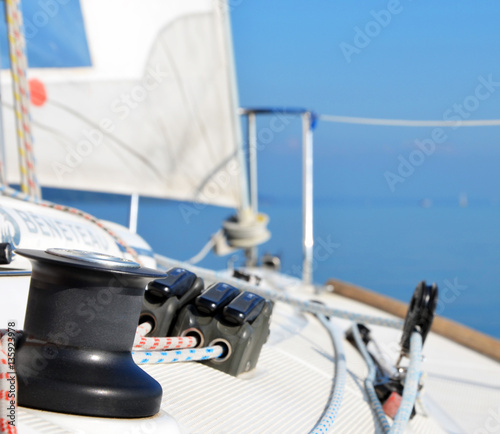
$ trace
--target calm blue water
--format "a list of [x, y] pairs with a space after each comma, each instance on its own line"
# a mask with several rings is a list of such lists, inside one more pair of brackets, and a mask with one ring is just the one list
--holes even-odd
[[[321, 283], [333, 276], [408, 302], [416, 284], [421, 280], [438, 283], [441, 299], [438, 309], [440, 314], [500, 338], [500, 272], [500, 233], [497, 229], [500, 219], [500, 204], [483, 201], [471, 202], [467, 208], [459, 207], [457, 198], [435, 200], [430, 208], [422, 208], [417, 201], [348, 199], [315, 198], [315, 236], [317, 248], [314, 264], [314, 281]], [[157, 252], [183, 260], [190, 258], [208, 241], [210, 235], [220, 228], [220, 222], [232, 213], [230, 209], [206, 206], [187, 224], [180, 213], [180, 202], [141, 198], [138, 231]], [[272, 239], [260, 248], [260, 252], [270, 252], [282, 256], [283, 271], [300, 276], [301, 268], [301, 198], [291, 197], [262, 196], [260, 200], [262, 211], [269, 214]], [[43, 197], [81, 208], [101, 218], [127, 225], [129, 198], [123, 196], [68, 192], [63, 193], [47, 190]], [[217, 268], [225, 267], [228, 258], [218, 258], [211, 254], [199, 265]]]

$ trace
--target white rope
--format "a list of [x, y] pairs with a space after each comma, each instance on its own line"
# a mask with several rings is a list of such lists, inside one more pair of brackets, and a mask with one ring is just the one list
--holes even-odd
[[190, 361], [197, 361], [213, 359], [222, 355], [224, 351], [223, 347], [219, 345], [213, 345], [215, 346], [193, 349], [188, 349], [164, 351], [144, 352], [132, 352], [133, 361], [137, 364], [151, 364], [168, 363]]
[[365, 389], [370, 400], [372, 409], [377, 417], [382, 429], [384, 433], [388, 433], [390, 429], [389, 423], [386, 417], [382, 406], [374, 388], [373, 382], [375, 381], [376, 371], [375, 365], [367, 350], [365, 345], [360, 335], [357, 324], [353, 324], [352, 328], [353, 334], [356, 344], [368, 367], [369, 371], [366, 379], [365, 380]]
[[196, 264], [198, 263], [205, 258], [214, 246], [216, 244], [217, 238], [221, 236], [222, 234], [222, 230], [220, 229], [210, 237], [210, 239], [200, 251], [200, 252], [196, 254], [196, 255], [186, 261], [187, 263], [192, 264]]
[[136, 330], [136, 337], [138, 335], [142, 337], [147, 335], [152, 329], [152, 324], [148, 322], [144, 322], [139, 325], [138, 326]]
[[181, 337], [144, 337], [136, 335], [134, 342], [133, 348], [137, 350], [148, 351], [157, 351], [173, 349], [178, 349], [193, 348], [197, 346], [198, 342], [196, 338], [191, 336]]
[[455, 120], [451, 121], [441, 120], [414, 120], [392, 119], [371, 118], [330, 115], [319, 115], [318, 119], [326, 122], [381, 126], [408, 127], [473, 127], [496, 126], [500, 126], [500, 119], [482, 120]]
[[334, 348], [335, 367], [334, 380], [334, 385], [330, 400], [326, 409], [321, 419], [313, 429], [311, 433], [316, 434], [325, 433], [330, 431], [339, 411], [344, 396], [347, 374], [346, 357], [342, 342], [343, 341], [343, 337], [338, 327], [334, 326], [324, 315], [318, 315], [319, 320], [328, 331], [331, 337]]
[[421, 371], [422, 349], [422, 336], [417, 332], [413, 332], [410, 341], [410, 361], [406, 375], [401, 403], [396, 415], [390, 431], [391, 434], [403, 434], [412, 412], [417, 398], [419, 382], [422, 373]]

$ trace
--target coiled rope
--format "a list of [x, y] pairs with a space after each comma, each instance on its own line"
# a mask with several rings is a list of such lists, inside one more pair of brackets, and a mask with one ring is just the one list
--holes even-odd
[[271, 235], [267, 229], [267, 225], [269, 221], [269, 217], [262, 213], [255, 213], [247, 212], [229, 218], [223, 222], [223, 227], [227, 242], [232, 248], [251, 248], [263, 243], [269, 239]]
[[20, 8], [20, 0], [6, 0], [6, 14], [12, 78], [12, 82], [18, 146], [21, 181], [21, 188], [23, 192], [36, 199], [40, 198], [41, 191], [36, 177], [35, 168], [35, 159], [33, 149], [33, 142], [29, 101], [29, 87], [26, 73], [27, 69], [27, 61], [25, 49], [25, 43], [22, 14]]

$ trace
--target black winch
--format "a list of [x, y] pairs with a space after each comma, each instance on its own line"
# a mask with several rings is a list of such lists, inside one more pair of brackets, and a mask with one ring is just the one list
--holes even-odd
[[76, 414], [109, 417], [145, 417], [155, 415], [160, 409], [162, 390], [160, 384], [134, 363], [131, 352], [141, 309], [145, 286], [153, 278], [162, 278], [164, 274], [152, 269], [145, 268], [134, 262], [102, 254], [75, 250], [51, 249], [44, 251], [22, 249], [15, 252], [30, 259], [33, 267], [24, 327], [16, 353], [16, 369], [18, 377], [20, 405], [38, 409]]

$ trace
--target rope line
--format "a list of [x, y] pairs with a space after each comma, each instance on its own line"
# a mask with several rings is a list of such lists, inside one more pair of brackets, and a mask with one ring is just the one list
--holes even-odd
[[14, 103], [15, 108], [16, 128], [21, 179], [21, 187], [22, 191], [34, 198], [40, 198], [41, 191], [35, 173], [35, 159], [33, 149], [33, 141], [30, 111], [29, 92], [29, 88], [26, 71], [27, 71], [27, 63], [22, 15], [20, 8], [20, 0], [6, 0], [6, 14], [11, 68]]
[[223, 354], [223, 348], [219, 345], [213, 345], [215, 346], [192, 349], [185, 349], [165, 351], [145, 352], [132, 352], [132, 356], [136, 364], [152, 364], [169, 363], [191, 361], [199, 361], [213, 359], [217, 358]]
[[402, 399], [389, 434], [403, 434], [410, 418], [417, 398], [418, 391], [421, 374], [422, 348], [422, 337], [419, 332], [414, 332], [411, 337], [410, 342], [410, 360], [405, 380]]
[[217, 237], [218, 239], [223, 233], [222, 229], [220, 229], [211, 236], [209, 240], [202, 248], [198, 253], [186, 261], [187, 263], [192, 264], [196, 264], [203, 260], [208, 254], [215, 245], [217, 241]]
[[369, 372], [365, 381], [365, 388], [371, 404], [371, 406], [377, 418], [384, 433], [388, 433], [390, 430], [390, 425], [387, 419], [381, 403], [375, 391], [373, 383], [375, 379], [376, 373], [375, 365], [367, 350], [365, 345], [360, 335], [357, 324], [353, 324], [352, 328], [353, 334], [356, 344], [368, 367]]
[[327, 407], [321, 419], [313, 429], [311, 433], [316, 434], [329, 432], [332, 427], [340, 409], [345, 391], [347, 374], [346, 357], [342, 342], [343, 341], [343, 337], [339, 329], [335, 326], [323, 315], [317, 315], [317, 316], [323, 325], [328, 331], [331, 337], [334, 348], [335, 356], [335, 362], [334, 385], [331, 397]]
[[[145, 337], [145, 335], [151, 331], [151, 326], [149, 323], [142, 323], [137, 329], [134, 341], [133, 348], [139, 350], [156, 350], [179, 349], [196, 347], [198, 343], [197, 339], [191, 336], [179, 337]], [[143, 325], [147, 324], [147, 326]]]
[[147, 322], [144, 322], [139, 325], [138, 326], [136, 330], [136, 336], [138, 335], [142, 337], [148, 334], [152, 330], [152, 326], [151, 323]]

